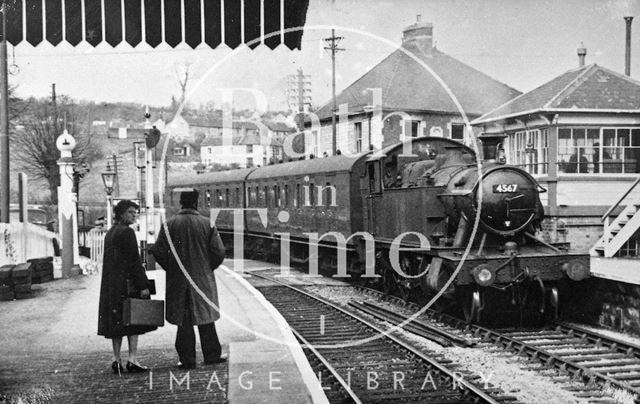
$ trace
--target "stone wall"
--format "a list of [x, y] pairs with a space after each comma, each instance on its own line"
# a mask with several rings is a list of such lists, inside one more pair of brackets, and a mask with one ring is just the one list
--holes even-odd
[[580, 283], [572, 289], [567, 299], [568, 304], [563, 312], [564, 317], [572, 321], [605, 327], [614, 330], [640, 336], [640, 286], [622, 282], [596, 278], [591, 278]]

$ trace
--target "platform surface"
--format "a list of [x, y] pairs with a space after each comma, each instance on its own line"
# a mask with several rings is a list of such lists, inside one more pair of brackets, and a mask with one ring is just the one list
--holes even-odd
[[590, 264], [591, 276], [633, 284], [640, 285], [640, 259], [611, 258], [599, 257], [591, 257]]
[[[97, 335], [97, 318], [101, 273], [34, 285], [35, 298], [0, 302], [0, 323], [4, 325], [0, 331], [0, 402], [5, 398], [40, 399], [53, 398], [53, 402], [193, 402], [266, 403], [328, 403], [321, 386], [281, 315], [240, 275], [232, 271], [234, 260], [226, 260], [216, 274], [222, 318], [215, 323], [224, 352], [229, 358], [228, 363], [204, 366], [198, 340], [197, 345], [198, 368], [186, 372], [177, 368], [178, 358], [174, 347], [176, 327], [167, 323], [158, 330], [139, 336], [138, 360], [152, 369], [152, 373], [114, 375], [110, 368], [112, 357], [111, 341]], [[165, 292], [164, 270], [148, 271], [148, 277], [156, 280], [157, 293], [153, 298], [163, 300]], [[244, 261], [245, 270], [250, 270], [265, 264], [252, 261]], [[122, 361], [127, 361], [127, 341], [122, 345]]]

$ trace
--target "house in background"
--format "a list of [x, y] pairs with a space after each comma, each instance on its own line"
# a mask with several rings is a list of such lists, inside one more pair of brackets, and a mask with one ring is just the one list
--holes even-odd
[[[344, 90], [337, 96], [338, 116], [343, 115], [337, 124], [336, 147], [344, 153], [358, 153], [372, 148], [379, 149], [410, 137], [429, 136], [440, 136], [464, 141], [470, 139], [463, 117], [447, 90], [430, 71], [434, 72], [455, 96], [470, 121], [518, 96], [520, 92], [443, 53], [433, 45], [433, 24], [421, 22], [418, 15], [418, 21], [404, 30], [401, 48], [396, 50]], [[333, 104], [330, 100], [315, 113], [320, 121], [320, 129], [311, 128], [311, 122], [305, 122], [305, 128], [312, 131], [312, 136], [305, 136], [305, 146], [309, 154], [320, 155], [327, 153], [331, 156], [333, 144], [332, 127]]]
[[[584, 65], [584, 54], [579, 49], [579, 67], [564, 73], [539, 87], [508, 102], [472, 122], [473, 126], [485, 134], [505, 135], [504, 143], [508, 163], [522, 167], [532, 174], [549, 192], [541, 194], [547, 213], [566, 226], [568, 241], [584, 250], [591, 248], [603, 232], [601, 217], [629, 188], [640, 172], [640, 82], [629, 77], [597, 65]], [[636, 195], [640, 198], [640, 190], [635, 190]]]
[[224, 141], [223, 136], [215, 137], [208, 137], [201, 143], [201, 162], [207, 166], [215, 164], [226, 166], [236, 166], [241, 168], [259, 166], [263, 166], [281, 161], [283, 157], [282, 148], [281, 144], [268, 138], [267, 136], [261, 136], [256, 132], [252, 132], [244, 135], [232, 137], [231, 145]]

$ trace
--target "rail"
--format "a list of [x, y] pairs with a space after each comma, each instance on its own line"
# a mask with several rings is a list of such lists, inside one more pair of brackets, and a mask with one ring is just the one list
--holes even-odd
[[[420, 359], [429, 369], [439, 373], [439, 377], [445, 380], [455, 381], [456, 388], [464, 395], [468, 395], [473, 396], [475, 402], [496, 403], [500, 401], [512, 401], [507, 398], [501, 399], [492, 397], [491, 393], [486, 391], [467, 380], [461, 379], [457, 376], [456, 372], [446, 367], [435, 359], [426, 354], [420, 349], [408, 343], [353, 312], [346, 310], [335, 303], [307, 292], [296, 286], [288, 284], [273, 278], [258, 274], [254, 272], [251, 275], [258, 278], [272, 282], [329, 307], [336, 311], [360, 324], [364, 325], [378, 335], [382, 335], [396, 346], [408, 352], [414, 357]], [[293, 318], [300, 320], [299, 316], [301, 316], [300, 306], [296, 305], [297, 313]], [[327, 348], [328, 340], [323, 340], [322, 344], [314, 348]], [[266, 295], [265, 296], [277, 309], [277, 305]], [[290, 319], [287, 319], [292, 329], [296, 329], [296, 326], [291, 324]], [[288, 305], [294, 304], [290, 300], [285, 302]], [[325, 331], [320, 333], [324, 336], [328, 333]], [[497, 393], [494, 389], [490, 389], [493, 393]], [[346, 327], [349, 329], [355, 329], [351, 327]]]
[[50, 256], [54, 256], [54, 246], [53, 239], [57, 239], [58, 235], [34, 224], [18, 222], [0, 224], [0, 265], [14, 264], [27, 261], [28, 259]]
[[633, 184], [617, 202], [609, 208], [606, 212], [601, 218], [601, 222], [604, 222], [606, 219], [620, 204], [633, 190], [640, 182], [640, 177], [638, 177]]

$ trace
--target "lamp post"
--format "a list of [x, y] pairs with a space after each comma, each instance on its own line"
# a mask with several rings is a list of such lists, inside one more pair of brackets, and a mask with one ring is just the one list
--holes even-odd
[[58, 188], [58, 208], [59, 232], [62, 243], [62, 277], [66, 278], [80, 273], [74, 265], [74, 261], [79, 258], [77, 255], [78, 248], [77, 247], [77, 200], [75, 195], [72, 191], [73, 185], [73, 171], [75, 164], [73, 160], [72, 152], [76, 145], [76, 141], [65, 129], [61, 135], [56, 139], [56, 146], [60, 152], [60, 158], [57, 163], [60, 170], [60, 185]]
[[112, 171], [110, 166], [107, 166], [107, 171], [101, 174], [107, 197], [107, 229], [111, 228], [112, 224], [112, 201], [111, 196], [113, 191], [113, 187], [116, 173]]

